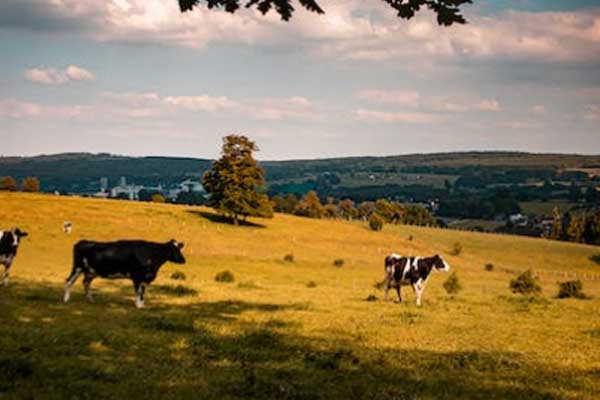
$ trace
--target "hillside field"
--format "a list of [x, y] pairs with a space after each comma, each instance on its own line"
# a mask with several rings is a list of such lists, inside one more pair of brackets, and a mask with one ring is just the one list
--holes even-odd
[[[279, 214], [270, 220], [252, 220], [252, 225], [236, 227], [224, 223], [208, 208], [54, 196], [0, 193], [0, 230], [18, 226], [31, 234], [21, 243], [8, 288], [0, 287], [0, 399], [242, 399], [600, 399], [600, 248], [548, 240], [405, 226], [385, 226], [382, 232], [371, 232], [363, 222], [314, 220]], [[129, 281], [93, 281], [95, 303], [85, 303], [81, 279], [73, 287], [71, 302], [62, 304], [63, 283], [71, 268], [72, 245], [82, 238], [106, 241], [130, 238], [164, 241], [174, 238], [185, 243], [186, 265], [166, 264], [146, 293], [146, 308], [139, 310], [133, 304], [133, 290]], [[411, 256], [441, 254], [458, 274], [464, 289], [458, 295], [448, 296], [441, 286], [448, 275], [433, 273], [424, 292], [422, 308], [415, 305], [412, 290], [404, 288], [404, 303], [383, 302], [383, 293], [373, 286], [383, 278], [383, 258], [392, 251]], [[538, 298], [525, 298], [511, 293], [507, 285], [517, 272], [530, 268], [539, 274], [544, 293]], [[575, 276], [581, 277], [588, 300], [556, 299], [557, 282]], [[215, 282], [216, 273], [226, 270], [234, 272], [235, 283]], [[464, 248], [459, 256], [449, 254], [456, 241]], [[62, 222], [73, 222], [73, 233], [62, 233]], [[170, 279], [174, 271], [185, 272], [186, 280]], [[294, 262], [283, 261], [285, 254], [294, 254]], [[342, 267], [332, 265], [337, 258], [345, 261]], [[493, 272], [483, 269], [488, 262], [494, 265]], [[377, 300], [365, 301], [370, 294]]]

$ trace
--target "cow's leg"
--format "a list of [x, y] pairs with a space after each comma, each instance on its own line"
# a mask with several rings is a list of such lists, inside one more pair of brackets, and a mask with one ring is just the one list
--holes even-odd
[[389, 276], [387, 276], [384, 282], [385, 296], [385, 301], [389, 301], [389, 292], [391, 285], [391, 280]]
[[142, 282], [134, 282], [134, 287], [136, 294], [135, 304], [137, 308], [143, 308], [144, 306], [144, 296], [145, 288], [146, 284]]
[[5, 264], [4, 263], [4, 268], [5, 268], [2, 281], [4, 286], [8, 286], [10, 270], [12, 262], [10, 261]]
[[91, 284], [95, 276], [91, 274], [86, 274], [85, 273], [83, 282], [85, 293], [86, 298], [90, 303], [93, 302], [93, 298], [91, 290]]
[[416, 300], [416, 304], [417, 306], [421, 306], [421, 298], [424, 288], [424, 284], [420, 278], [417, 282], [413, 283], [413, 289], [415, 294]]
[[399, 304], [400, 303], [402, 302], [401, 291], [401, 286], [399, 283], [396, 288]]
[[70, 289], [77, 279], [82, 272], [83, 271], [79, 268], [74, 268], [69, 276], [66, 281], [65, 288], [64, 299], [63, 297], [64, 302], [68, 302], [70, 298]]

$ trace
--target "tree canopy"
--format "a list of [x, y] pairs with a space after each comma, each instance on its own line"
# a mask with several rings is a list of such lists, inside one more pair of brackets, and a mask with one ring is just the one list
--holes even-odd
[[266, 195], [260, 192], [265, 183], [263, 170], [253, 157], [253, 152], [258, 151], [256, 144], [245, 136], [237, 135], [230, 135], [223, 138], [222, 154], [221, 158], [215, 161], [209, 171], [205, 172], [203, 179], [203, 185], [206, 191], [210, 194], [207, 205], [219, 212], [231, 218], [232, 222], [237, 225], [240, 217], [255, 216], [269, 218], [273, 215], [272, 207]]
[[[404, 19], [410, 19], [414, 17], [416, 13], [424, 9], [431, 9], [437, 16], [438, 24], [448, 26], [457, 23], [464, 24], [466, 21], [462, 13], [461, 8], [464, 4], [472, 3], [472, 0], [378, 0], [384, 2], [396, 11], [398, 17]], [[255, 7], [264, 15], [273, 9], [285, 21], [289, 20], [295, 10], [294, 5], [296, 0], [178, 0], [181, 11], [183, 12], [191, 10], [196, 6], [203, 4], [210, 9], [223, 9], [228, 12], [235, 13], [241, 6], [248, 8]], [[304, 9], [319, 14], [324, 14], [325, 12], [318, 3], [317, 0], [297, 0]]]

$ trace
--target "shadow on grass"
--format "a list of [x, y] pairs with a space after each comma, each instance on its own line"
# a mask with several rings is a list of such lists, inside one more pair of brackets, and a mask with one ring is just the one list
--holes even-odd
[[[234, 226], [231, 220], [225, 216], [219, 214], [202, 211], [192, 210], [188, 210], [187, 212], [196, 216], [198, 216], [208, 220], [214, 223], [226, 224], [232, 226]], [[265, 228], [265, 225], [259, 224], [253, 222], [240, 220], [238, 226], [243, 227]]]
[[600, 254], [596, 254], [589, 257], [590, 261], [591, 261], [599, 265], [600, 265]]
[[[63, 304], [58, 301], [63, 290], [58, 286], [18, 284], [0, 292], [0, 398], [44, 398], [50, 392], [54, 398], [80, 398], [101, 399], [124, 398], [283, 399], [505, 399], [511, 398], [558, 399], [577, 392], [577, 397], [590, 397], [599, 377], [598, 371], [559, 367], [534, 362], [520, 354], [503, 351], [460, 351], [436, 352], [422, 349], [406, 350], [385, 348], [375, 349], [348, 342], [330, 342], [300, 335], [297, 324], [289, 324], [277, 314], [282, 311], [304, 309], [302, 305], [262, 303], [239, 301], [197, 302], [185, 305], [157, 304], [143, 310], [136, 310], [128, 300], [127, 307], [113, 307], [124, 303], [121, 293], [104, 293], [102, 302], [95, 304], [75, 303]], [[267, 323], [250, 323], [242, 314], [258, 312], [271, 318]]]

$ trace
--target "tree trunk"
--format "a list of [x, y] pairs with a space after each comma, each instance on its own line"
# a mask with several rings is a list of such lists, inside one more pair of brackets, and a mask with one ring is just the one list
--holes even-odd
[[235, 215], [232, 215], [233, 223], [236, 227], [237, 226], [239, 225], [239, 221], [237, 215], [233, 214]]

